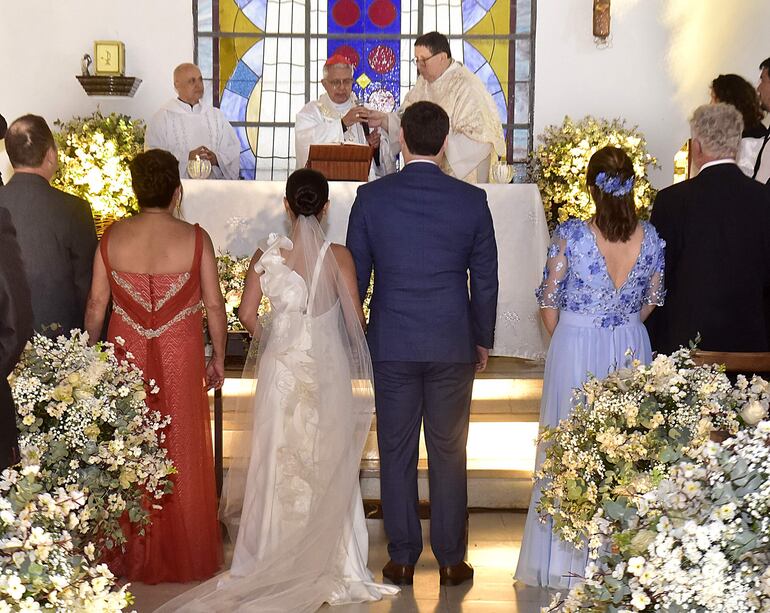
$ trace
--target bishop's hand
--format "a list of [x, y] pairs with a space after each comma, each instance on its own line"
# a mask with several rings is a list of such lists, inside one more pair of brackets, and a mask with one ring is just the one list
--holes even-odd
[[368, 121], [370, 111], [360, 104], [350, 109], [342, 118], [342, 122], [346, 127], [350, 127], [357, 123]]

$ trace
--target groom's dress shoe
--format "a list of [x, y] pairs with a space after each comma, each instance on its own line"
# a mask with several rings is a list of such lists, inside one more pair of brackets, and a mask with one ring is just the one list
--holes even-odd
[[459, 585], [469, 580], [472, 580], [474, 575], [474, 570], [472, 566], [466, 562], [463, 561], [456, 565], [444, 567], [440, 567], [440, 584], [451, 586]]
[[403, 586], [404, 585], [413, 585], [414, 565], [402, 565], [389, 560], [389, 561], [382, 570], [383, 577], [395, 585]]

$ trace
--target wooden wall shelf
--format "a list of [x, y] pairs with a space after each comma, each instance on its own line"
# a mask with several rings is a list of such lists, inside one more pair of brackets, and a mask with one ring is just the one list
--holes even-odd
[[89, 96], [120, 96], [133, 97], [142, 81], [141, 79], [135, 77], [117, 76], [75, 76]]

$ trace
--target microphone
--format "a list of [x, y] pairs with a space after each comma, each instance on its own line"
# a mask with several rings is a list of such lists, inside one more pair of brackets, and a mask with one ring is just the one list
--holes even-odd
[[[373, 159], [376, 166], [380, 166], [380, 153], [379, 147], [374, 149], [373, 154]], [[360, 122], [364, 133], [367, 138], [370, 133], [370, 128], [367, 122]], [[359, 105], [363, 106], [363, 102], [360, 98], [356, 97], [355, 105]]]

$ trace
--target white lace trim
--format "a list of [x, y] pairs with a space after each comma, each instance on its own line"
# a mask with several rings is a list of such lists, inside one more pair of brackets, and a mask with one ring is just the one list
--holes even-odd
[[152, 306], [140, 293], [136, 291], [132, 285], [120, 276], [114, 269], [111, 274], [116, 283], [123, 289], [141, 306], [148, 312], [152, 312]]
[[186, 272], [180, 275], [178, 279], [171, 285], [163, 296], [157, 302], [154, 308], [131, 284], [120, 276], [114, 269], [111, 274], [116, 283], [123, 289], [141, 306], [148, 312], [157, 311], [180, 291], [190, 278], [190, 273]]

